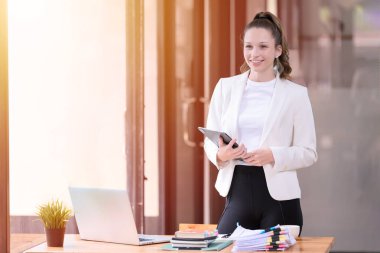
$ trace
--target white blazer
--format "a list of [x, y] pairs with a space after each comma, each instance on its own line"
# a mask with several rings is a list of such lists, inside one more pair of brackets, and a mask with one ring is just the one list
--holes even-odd
[[[272, 198], [279, 200], [286, 200], [300, 198], [301, 194], [296, 171], [297, 169], [310, 166], [315, 163], [317, 159], [315, 127], [311, 104], [307, 92], [307, 88], [285, 79], [281, 79], [278, 74], [268, 116], [265, 123], [259, 147], [264, 148], [268, 147], [272, 150], [275, 161], [274, 164], [267, 164], [263, 166], [269, 192]], [[238, 120], [238, 115], [243, 92], [247, 82], [249, 71], [239, 75], [220, 79], [215, 88], [211, 99], [207, 121], [207, 128], [225, 132], [233, 138], [238, 138], [237, 124]], [[218, 166], [216, 159], [218, 148], [216, 145], [206, 138], [204, 148], [209, 159], [219, 170], [215, 186], [221, 196], [227, 196], [231, 185], [235, 165], [238, 164], [236, 160], [229, 161], [222, 166]]]

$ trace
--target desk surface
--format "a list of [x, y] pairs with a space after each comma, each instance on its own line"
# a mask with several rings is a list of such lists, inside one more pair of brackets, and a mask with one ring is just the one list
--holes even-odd
[[40, 244], [46, 241], [46, 237], [45, 234], [23, 234], [17, 233], [19, 234], [11, 234], [10, 243], [10, 253], [21, 253], [30, 248]]
[[[135, 246], [119, 244], [97, 242], [80, 240], [78, 235], [71, 235], [67, 234], [65, 237], [64, 248], [59, 248], [47, 247], [46, 243], [44, 243], [25, 251], [25, 253], [49, 253], [53, 252], [80, 253], [101, 253], [109, 252], [116, 253], [123, 252], [136, 253], [169, 252], [160, 250], [163, 244], [156, 244], [144, 246]], [[321, 253], [329, 252], [334, 242], [334, 237], [302, 237], [297, 239], [297, 243], [285, 252], [298, 252]], [[219, 252], [231, 252], [232, 245], [221, 251]], [[194, 250], [188, 251], [181, 251], [179, 252], [189, 252], [194, 253]], [[198, 251], [202, 253], [206, 251]]]

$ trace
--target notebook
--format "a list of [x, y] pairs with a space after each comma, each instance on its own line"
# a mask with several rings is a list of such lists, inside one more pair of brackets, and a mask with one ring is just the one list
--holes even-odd
[[73, 206], [76, 220], [81, 239], [106, 242], [136, 245], [144, 245], [158, 243], [169, 242], [172, 236], [152, 235], [138, 235], [127, 191], [123, 190], [100, 189], [90, 188], [81, 188], [69, 187], [69, 190]]
[[220, 251], [232, 244], [233, 242], [232, 240], [228, 240], [220, 241], [217, 240], [213, 242], [207, 247], [203, 248], [196, 248], [198, 249], [193, 248], [189, 249], [190, 248], [177, 248], [172, 246], [172, 244], [166, 244], [161, 247], [162, 250], [170, 251], [183, 250], [192, 250], [211, 251]]

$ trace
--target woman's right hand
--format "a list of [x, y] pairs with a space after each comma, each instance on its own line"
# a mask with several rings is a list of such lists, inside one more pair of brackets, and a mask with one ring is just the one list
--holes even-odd
[[219, 137], [219, 149], [217, 153], [217, 160], [219, 164], [231, 160], [240, 158], [246, 155], [247, 150], [246, 149], [243, 143], [241, 146], [240, 144], [238, 148], [234, 148], [231, 146], [236, 143], [236, 139], [232, 139], [229, 144], [226, 145], [221, 137]]

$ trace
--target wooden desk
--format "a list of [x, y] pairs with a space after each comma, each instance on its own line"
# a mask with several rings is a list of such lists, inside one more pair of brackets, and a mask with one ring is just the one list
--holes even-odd
[[40, 244], [46, 241], [46, 237], [45, 234], [21, 234], [17, 233], [19, 234], [11, 234], [10, 243], [11, 241], [10, 249], [10, 253], [21, 253], [30, 248]]
[[[57, 248], [47, 247], [46, 243], [37, 246], [25, 251], [25, 253], [50, 253], [55, 252], [78, 253], [104, 253], [108, 252], [113, 253], [141, 253], [164, 252], [170, 252], [161, 250], [162, 244], [156, 244], [144, 246], [134, 246], [118, 244], [97, 242], [80, 240], [78, 235], [66, 235], [64, 246], [63, 248]], [[324, 253], [329, 252], [334, 242], [334, 237], [303, 237], [297, 239], [297, 244], [284, 252], [291, 252]], [[219, 252], [231, 252], [232, 245]], [[194, 253], [194, 250], [186, 251], [181, 251], [178, 252], [189, 252]], [[202, 253], [206, 251], [198, 251]]]

